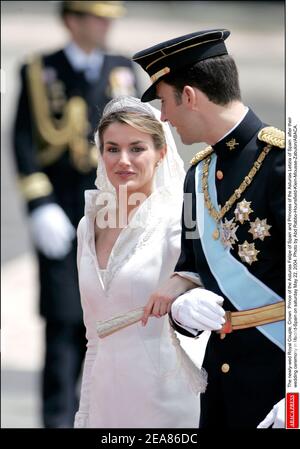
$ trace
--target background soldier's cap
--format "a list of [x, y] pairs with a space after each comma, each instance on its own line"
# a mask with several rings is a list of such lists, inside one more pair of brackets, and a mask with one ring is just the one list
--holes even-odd
[[62, 1], [61, 7], [62, 13], [69, 12], [87, 14], [89, 14], [100, 17], [110, 18], [114, 19], [122, 16], [125, 14], [126, 10], [124, 6], [123, 1]]
[[151, 79], [152, 83], [151, 87], [146, 90], [141, 99], [143, 102], [150, 101], [156, 98], [156, 86], [157, 82], [170, 73], [174, 73], [184, 67], [192, 66], [198, 61], [226, 54], [228, 54], [224, 41], [230, 35], [230, 31], [223, 29], [215, 29], [196, 32], [172, 39], [146, 49], [135, 54], [132, 59], [142, 67], [147, 72]]

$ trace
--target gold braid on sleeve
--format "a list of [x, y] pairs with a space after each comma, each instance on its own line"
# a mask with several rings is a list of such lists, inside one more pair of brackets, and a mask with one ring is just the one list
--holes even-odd
[[51, 194], [53, 190], [53, 188], [48, 177], [43, 172], [37, 172], [27, 176], [21, 176], [18, 181], [19, 188], [23, 196], [27, 201], [31, 201], [39, 198], [47, 196]]
[[45, 142], [48, 147], [40, 151], [38, 156], [39, 160], [42, 165], [48, 165], [56, 161], [65, 150], [69, 149], [72, 162], [79, 171], [90, 171], [91, 165], [87, 137], [89, 124], [87, 117], [87, 107], [86, 103], [81, 97], [77, 96], [72, 97], [66, 104], [61, 119], [54, 122], [52, 118], [45, 86], [43, 79], [43, 70], [41, 58], [38, 57], [33, 59], [29, 64], [27, 70], [27, 76], [29, 91], [36, 128], [41, 139]]

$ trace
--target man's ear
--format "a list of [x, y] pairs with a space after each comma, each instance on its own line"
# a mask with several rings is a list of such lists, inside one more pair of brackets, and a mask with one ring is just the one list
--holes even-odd
[[190, 109], [194, 109], [196, 105], [197, 99], [196, 92], [194, 88], [188, 85], [185, 85], [182, 92], [182, 101], [185, 106]]

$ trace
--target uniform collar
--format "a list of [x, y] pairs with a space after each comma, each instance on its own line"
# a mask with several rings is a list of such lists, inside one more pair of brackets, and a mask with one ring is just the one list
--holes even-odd
[[261, 120], [257, 117], [250, 108], [240, 123], [236, 125], [233, 129], [214, 145], [212, 146], [218, 157], [224, 158], [228, 158], [232, 157], [241, 151], [247, 144], [251, 139], [256, 132], [261, 128], [262, 124]]

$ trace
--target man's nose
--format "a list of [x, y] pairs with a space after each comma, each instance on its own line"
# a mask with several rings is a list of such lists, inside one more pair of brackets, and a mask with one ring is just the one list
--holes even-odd
[[162, 122], [166, 122], [168, 121], [165, 113], [163, 110], [161, 110], [160, 119]]

